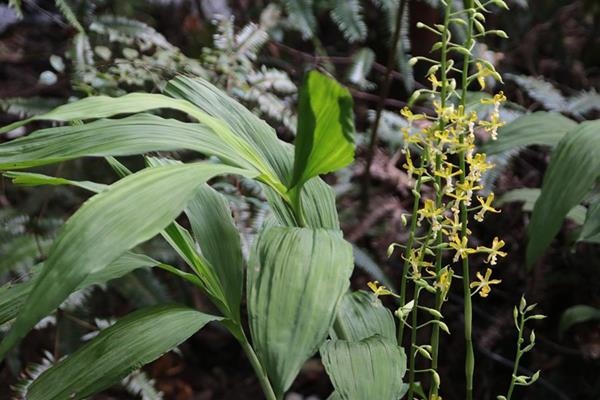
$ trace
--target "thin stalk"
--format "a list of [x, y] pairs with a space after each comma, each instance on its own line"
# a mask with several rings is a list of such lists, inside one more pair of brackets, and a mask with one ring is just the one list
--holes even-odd
[[377, 135], [385, 101], [389, 94], [392, 73], [397, 51], [398, 43], [400, 35], [404, 10], [408, 0], [400, 0], [399, 3], [392, 40], [392, 45], [387, 62], [383, 83], [381, 87], [375, 118], [371, 131], [369, 146], [367, 151], [366, 158], [365, 175], [363, 180], [362, 197], [363, 206], [366, 210], [369, 202], [369, 193], [371, 177], [370, 170], [373, 160], [374, 152], [377, 141]]
[[224, 322], [224, 324], [238, 341], [245, 353], [258, 379], [266, 399], [267, 400], [279, 400], [275, 394], [267, 375], [265, 368], [263, 367], [254, 350], [250, 344], [241, 326], [230, 320]]
[[523, 341], [523, 333], [525, 321], [525, 318], [523, 314], [521, 314], [521, 320], [519, 326], [518, 333], [517, 350], [510, 384], [507, 394], [506, 399], [510, 400], [513, 392], [516, 385], [516, 379], [518, 371], [520, 360], [523, 353], [521, 349], [521, 345]]
[[[452, 1], [448, 1], [446, 5], [444, 17], [444, 29], [442, 35], [442, 44], [440, 61], [441, 71], [441, 80], [442, 84], [441, 88], [440, 99], [442, 110], [446, 105], [446, 101], [448, 85], [447, 78], [448, 35], [450, 20], [450, 16], [452, 12]], [[431, 354], [432, 358], [431, 365], [431, 369], [437, 372], [439, 356], [439, 343], [440, 329], [439, 324], [435, 323], [432, 328], [431, 341], [432, 350]], [[439, 277], [442, 261], [442, 233], [438, 232], [436, 239], [435, 260], [435, 265], [436, 277]], [[437, 175], [435, 180], [436, 184], [435, 197], [436, 208], [441, 207], [443, 195], [441, 185], [441, 177]], [[440, 311], [443, 302], [442, 291], [438, 289], [435, 296], [435, 310]], [[430, 390], [430, 398], [438, 394], [439, 389], [437, 380], [432, 380], [432, 384]], [[441, 166], [441, 157], [438, 153], [436, 157], [436, 170], [439, 170]], [[439, 122], [439, 129], [444, 129], [446, 122], [442, 117]], [[438, 316], [433, 319], [439, 320]]]
[[[420, 197], [415, 196], [414, 200], [409, 233], [404, 254], [404, 261], [401, 281], [399, 298], [401, 307], [406, 303], [406, 299], [407, 277], [409, 266], [408, 258], [409, 252], [412, 248], [414, 242], [417, 223], [417, 214], [419, 207]], [[398, 327], [397, 338], [398, 344], [402, 346], [405, 324], [401, 322]], [[422, 182], [422, 176], [419, 176], [415, 184], [414, 193], [420, 193]], [[421, 168], [424, 164], [422, 161]]]
[[[466, 352], [465, 366], [466, 386], [466, 400], [472, 400], [473, 392], [474, 354], [472, 336], [472, 305], [470, 285], [470, 274], [469, 261], [468, 256], [463, 258], [462, 263], [463, 285], [464, 307], [465, 342]], [[468, 84], [469, 69], [471, 58], [471, 54], [465, 54], [463, 61], [463, 70], [461, 86], [461, 105], [465, 108]], [[474, 0], [465, 0], [465, 7], [467, 11], [467, 31], [466, 33], [467, 41], [466, 45], [467, 49], [471, 49], [473, 42], [473, 14]], [[465, 203], [461, 202], [460, 206], [461, 228], [461, 239], [467, 236], [468, 211]], [[466, 164], [465, 160], [466, 156], [465, 152], [461, 151], [459, 155], [460, 171], [460, 182], [464, 183], [466, 175]], [[462, 131], [459, 137], [461, 144], [464, 143], [466, 132]]]
[[416, 356], [416, 341], [417, 331], [418, 315], [417, 306], [419, 298], [421, 288], [415, 284], [414, 292], [414, 296], [415, 306], [412, 312], [412, 324], [413, 328], [411, 331], [411, 344], [409, 352], [409, 382], [408, 380], [409, 389], [407, 399], [413, 399], [416, 368], [415, 370]]

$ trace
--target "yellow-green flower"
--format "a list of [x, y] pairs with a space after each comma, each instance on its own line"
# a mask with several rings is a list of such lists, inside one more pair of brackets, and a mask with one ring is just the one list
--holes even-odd
[[474, 217], [476, 221], [482, 222], [484, 218], [485, 213], [488, 212], [496, 213], [500, 213], [500, 210], [494, 209], [491, 205], [494, 199], [494, 193], [490, 193], [485, 200], [481, 197], [477, 195], [477, 199], [481, 205], [481, 209], [480, 210]]
[[476, 273], [476, 277], [480, 280], [471, 283], [470, 286], [472, 288], [477, 288], [473, 294], [478, 292], [480, 296], [484, 298], [488, 296], [491, 290], [490, 285], [497, 284], [501, 283], [501, 280], [495, 279], [491, 279], [492, 270], [488, 267], [484, 276], [479, 272]]
[[376, 297], [382, 296], [391, 295], [395, 297], [399, 297], [391, 291], [384, 286], [383, 285], [379, 285], [379, 281], [371, 281], [373, 282], [368, 282], [367, 285], [373, 292]]
[[496, 265], [498, 256], [505, 257], [507, 253], [499, 250], [505, 245], [505, 242], [497, 237], [496, 236], [493, 240], [491, 248], [480, 246], [477, 248], [477, 252], [488, 253], [488, 256], [485, 262], [492, 265]]
[[479, 250], [468, 247], [468, 238], [464, 235], [461, 240], [458, 235], [454, 235], [449, 243], [449, 246], [456, 251], [453, 261], [456, 262], [461, 258], [463, 259], [467, 258], [469, 254], [474, 254]]

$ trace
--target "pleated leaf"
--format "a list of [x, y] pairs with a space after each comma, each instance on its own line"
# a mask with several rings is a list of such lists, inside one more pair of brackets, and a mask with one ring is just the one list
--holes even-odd
[[549, 165], [544, 177], [540, 196], [535, 204], [528, 230], [529, 242], [527, 248], [527, 265], [531, 266], [544, 252], [560, 229], [563, 221], [569, 210], [580, 203], [584, 197], [590, 190], [600, 174], [600, 121], [583, 122], [574, 130], [568, 133], [559, 143], [551, 158]]
[[600, 243], [600, 201], [588, 207], [587, 215], [580, 235], [577, 241], [582, 241], [596, 243]]
[[[301, 205], [307, 228], [308, 227], [316, 229], [320, 228], [338, 231], [340, 230], [339, 219], [335, 202], [335, 191], [320, 178], [314, 178], [305, 183], [301, 194], [302, 198]], [[288, 204], [273, 190], [264, 185], [265, 195], [278, 221], [281, 225], [288, 226], [298, 226], [295, 216]]]
[[269, 376], [276, 395], [280, 398], [292, 383], [305, 361], [314, 354], [326, 338], [333, 321], [338, 303], [349, 286], [349, 278], [353, 269], [351, 245], [342, 239], [339, 234], [320, 229], [294, 228], [273, 226], [264, 229], [259, 236], [251, 253], [248, 270], [248, 313], [254, 347]]
[[261, 177], [263, 181], [282, 193], [290, 171], [290, 155], [285, 143], [278, 139], [274, 129], [224, 92], [203, 79], [179, 76], [169, 82], [165, 90], [169, 95], [186, 101], [196, 106], [199, 111], [220, 123], [220, 128], [213, 128], [218, 135], [225, 138], [228, 143], [235, 142], [235, 148], [262, 173]]
[[353, 341], [358, 341], [376, 335], [395, 341], [396, 333], [396, 327], [393, 315], [373, 294], [362, 291], [356, 291], [354, 292], [348, 292], [344, 295], [338, 308], [336, 317], [333, 325], [331, 334], [332, 338]]
[[351, 163], [354, 158], [354, 135], [352, 100], [350, 93], [333, 79], [315, 71], [311, 71], [308, 75], [307, 79], [300, 92], [297, 134], [295, 145], [295, 150], [293, 176], [290, 187], [300, 186], [313, 177], [340, 169]]
[[145, 169], [114, 183], [111, 187], [88, 200], [67, 222], [51, 248], [44, 267], [21, 312], [0, 347], [0, 359], [44, 316], [52, 311], [92, 273], [100, 271], [129, 249], [153, 237], [167, 226], [184, 208], [200, 184], [216, 175], [229, 173], [250, 174], [246, 171], [221, 165], [201, 163], [186, 165], [175, 165]]
[[332, 381], [337, 397], [344, 400], [374, 399], [383, 400], [395, 400], [399, 399], [403, 389], [402, 378], [406, 371], [406, 356], [403, 349], [396, 344], [395, 339], [389, 339], [378, 336], [373, 336], [359, 341], [329, 340], [321, 347], [320, 351], [325, 368]]
[[[160, 263], [145, 255], [127, 252], [118, 258], [103, 269], [90, 274], [77, 286], [75, 290], [79, 290], [90, 286], [103, 284], [111, 280], [119, 278], [139, 268], [152, 268]], [[13, 284], [8, 284], [0, 288], [0, 325], [15, 318], [18, 314], [39, 277], [39, 273], [43, 268], [43, 264], [33, 268], [36, 272], [30, 280], [21, 283]]]
[[508, 124], [500, 129], [498, 135], [498, 140], [494, 141], [490, 141], [481, 147], [481, 151], [490, 155], [499, 154], [509, 150], [516, 149], [532, 145], [556, 146], [565, 134], [576, 127], [577, 123], [569, 119], [558, 113], [548, 112], [537, 112], [525, 115]]
[[147, 114], [141, 114], [119, 119], [104, 119], [81, 125], [44, 129], [27, 136], [0, 145], [0, 169], [28, 168], [83, 157], [122, 156], [139, 154], [156, 151], [193, 150], [209, 155], [217, 156], [227, 163], [235, 166], [251, 168], [250, 164], [238, 155], [232, 148], [205, 125], [181, 122], [171, 119], [165, 119]]
[[28, 391], [28, 400], [45, 400], [84, 399], [117, 383], [131, 372], [154, 360], [183, 342], [209, 322], [219, 320], [219, 317], [202, 313], [186, 307], [172, 305], [170, 306], [158, 306], [140, 310], [125, 317], [112, 326], [102, 331], [95, 338], [78, 350], [46, 371], [35, 380]]
[[199, 245], [203, 256], [209, 263], [219, 281], [232, 318], [239, 320], [239, 311], [242, 293], [243, 279], [243, 259], [239, 234], [233, 220], [228, 203], [224, 196], [205, 184], [198, 187], [185, 210], [191, 225], [194, 237]]

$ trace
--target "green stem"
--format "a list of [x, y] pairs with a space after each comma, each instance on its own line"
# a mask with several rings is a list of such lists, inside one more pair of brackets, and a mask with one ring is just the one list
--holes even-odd
[[522, 356], [521, 345], [523, 341], [523, 333], [525, 321], [525, 317], [522, 313], [518, 331], [517, 351], [514, 365], [509, 388], [507, 393], [506, 400], [510, 400], [513, 392], [516, 385], [516, 379], [519, 366], [520, 360]]
[[[440, 63], [441, 67], [441, 80], [442, 84], [440, 96], [441, 107], [444, 108], [446, 104], [447, 90], [448, 86], [447, 79], [448, 32], [449, 31], [450, 15], [452, 12], [452, 1], [448, 1], [445, 11], [444, 20], [444, 29], [442, 35], [442, 43]], [[432, 328], [431, 341], [432, 350], [431, 354], [432, 356], [431, 369], [437, 372], [439, 356], [439, 343], [440, 329], [439, 324], [435, 323]], [[442, 258], [442, 250], [441, 246], [443, 238], [440, 231], [436, 238], [435, 261], [436, 278], [438, 278], [441, 270]], [[441, 207], [443, 194], [441, 187], [441, 176], [436, 176], [435, 180], [436, 186], [435, 196], [436, 208]], [[435, 297], [435, 310], [440, 311], [443, 303], [442, 290], [437, 290]], [[430, 399], [438, 394], [439, 389], [437, 381], [434, 379], [430, 391]], [[441, 157], [438, 153], [436, 157], [436, 170], [439, 170], [441, 166]], [[440, 129], [444, 129], [446, 122], [442, 117], [439, 122]], [[439, 320], [438, 316], [433, 319]]]
[[[409, 266], [408, 258], [414, 242], [417, 223], [417, 213], [419, 209], [420, 198], [415, 196], [414, 200], [409, 233], [404, 254], [404, 260], [400, 289], [400, 305], [402, 306], [406, 304], [406, 298], [407, 278]], [[399, 345], [402, 345], [404, 334], [404, 330], [405, 324], [401, 321], [398, 326], [397, 339]], [[415, 184], [414, 193], [420, 193], [422, 182], [422, 176], [419, 176]], [[421, 168], [425, 163], [421, 162]]]
[[224, 323], [224, 324], [238, 341], [245, 353], [258, 379], [266, 399], [267, 400], [279, 400], [275, 394], [267, 375], [265, 368], [263, 367], [254, 350], [250, 344], [241, 326], [231, 321], [229, 321]]
[[[464, 308], [465, 341], [466, 353], [465, 365], [466, 387], [466, 400], [472, 400], [473, 394], [474, 354], [472, 336], [472, 305], [470, 285], [470, 274], [469, 261], [468, 256], [463, 259], [462, 265]], [[467, 30], [466, 35], [467, 39], [466, 48], [470, 50], [473, 43], [473, 21], [474, 17], [473, 12], [474, 0], [465, 0], [465, 6], [467, 13]], [[471, 58], [471, 54], [465, 54], [463, 61], [463, 69], [461, 89], [461, 105], [465, 107], [467, 94], [469, 69]], [[461, 239], [467, 236], [468, 211], [465, 203], [461, 202], [460, 206], [461, 222]], [[461, 151], [459, 156], [460, 168], [460, 182], [465, 183], [466, 171], [465, 152]], [[464, 143], [466, 132], [461, 132], [460, 137], [460, 144]]]
[[413, 328], [411, 331], [411, 343], [409, 353], [409, 383], [408, 381], [409, 389], [407, 399], [414, 399], [415, 379], [415, 375], [416, 371], [415, 367], [416, 359], [416, 342], [418, 317], [417, 306], [419, 298], [421, 288], [415, 284], [414, 293], [414, 297], [415, 305], [412, 311], [412, 324]]

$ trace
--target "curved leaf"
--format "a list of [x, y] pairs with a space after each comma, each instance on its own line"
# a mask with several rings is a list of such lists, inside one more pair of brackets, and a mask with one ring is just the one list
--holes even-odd
[[596, 243], [600, 243], [600, 202], [598, 202], [589, 206], [587, 213], [578, 241], [582, 241]]
[[577, 305], [571, 307], [564, 311], [561, 317], [559, 324], [559, 335], [562, 336], [568, 329], [574, 325], [592, 320], [600, 320], [600, 309], [586, 305]]
[[202, 254], [210, 264], [221, 285], [224, 297], [231, 312], [230, 317], [239, 321], [239, 311], [242, 293], [243, 279], [243, 259], [239, 234], [233, 220], [228, 203], [224, 196], [205, 184], [198, 187], [194, 195], [187, 206], [186, 211], [195, 238], [200, 247]]
[[249, 321], [254, 347], [271, 380], [275, 393], [280, 397], [289, 387], [305, 361], [314, 354], [325, 339], [334, 319], [337, 306], [341, 297], [347, 289], [353, 266], [351, 245], [342, 239], [339, 234], [317, 229], [279, 227], [267, 227], [257, 239], [250, 256], [248, 271], [248, 303]]
[[403, 349], [396, 345], [395, 341], [378, 336], [374, 336], [360, 341], [328, 340], [320, 349], [324, 366], [331, 379], [338, 397], [345, 400], [369, 399], [388, 400], [398, 400], [403, 390], [402, 378], [406, 371], [406, 356]]
[[[534, 208], [535, 204], [541, 193], [541, 189], [537, 188], [520, 188], [518, 189], [510, 190], [499, 197], [496, 203], [499, 207], [508, 202], [523, 202], [522, 211], [531, 212]], [[577, 205], [569, 211], [565, 217], [572, 220], [575, 224], [582, 225], [586, 218], [586, 213], [587, 211], [585, 207], [581, 205]]]
[[[79, 290], [89, 286], [102, 284], [114, 279], [119, 278], [139, 268], [151, 268], [161, 263], [145, 255], [127, 252], [101, 270], [91, 273], [77, 286], [75, 290]], [[14, 284], [8, 284], [0, 288], [0, 325], [15, 318], [18, 314], [35, 284], [40, 272], [44, 268], [42, 263], [38, 267], [34, 268], [36, 272], [32, 278], [25, 282]]]
[[384, 306], [379, 299], [372, 294], [364, 291], [356, 291], [354, 292], [347, 292], [343, 297], [338, 308], [335, 321], [332, 330], [332, 338], [353, 341], [358, 341], [376, 335], [395, 341], [396, 335], [396, 325], [391, 311]]
[[499, 154], [509, 150], [534, 145], [556, 146], [566, 133], [574, 129], [578, 125], [574, 121], [558, 113], [552, 112], [535, 112], [535, 113], [524, 115], [512, 122], [499, 129], [498, 140], [488, 142], [481, 147], [480, 151], [492, 155]]
[[147, 114], [140, 114], [120, 119], [104, 119], [81, 125], [52, 128], [39, 130], [30, 135], [0, 145], [0, 169], [28, 168], [86, 156], [119, 156], [140, 154], [155, 151], [167, 151], [187, 149], [219, 157], [225, 162], [239, 167], [252, 168], [250, 164], [238, 155], [232, 148], [205, 125], [181, 122], [171, 119], [165, 119]]
[[12, 183], [16, 185], [27, 186], [38, 186], [49, 185], [53, 186], [68, 185], [74, 186], [96, 193], [100, 192], [108, 188], [108, 185], [101, 184], [89, 181], [78, 181], [36, 173], [20, 172], [9, 171], [1, 174], [12, 180]]
[[572, 208], [581, 202], [584, 197], [589, 191], [600, 174], [600, 121], [583, 122], [573, 131], [569, 133], [561, 140], [553, 154], [544, 177], [541, 194], [535, 205], [528, 229], [529, 242], [527, 248], [527, 263], [530, 267], [543, 253], [559, 230], [566, 215]]
[[11, 330], [0, 345], [0, 359], [34, 326], [36, 322], [55, 308], [91, 273], [100, 271], [127, 250], [153, 237], [178, 216], [201, 183], [216, 175], [230, 173], [251, 174], [247, 171], [221, 165], [199, 163], [187, 165], [172, 165], [146, 169], [124, 178], [90, 199], [69, 219], [53, 245], [41, 274]]
[[340, 169], [351, 163], [354, 158], [354, 146], [353, 139], [354, 129], [353, 122], [352, 99], [350, 93], [333, 79], [312, 70], [308, 75], [307, 79], [300, 92], [297, 135], [295, 145], [294, 166], [292, 180], [290, 187], [300, 186], [313, 177]]
[[208, 323], [221, 318], [180, 306], [159, 306], [140, 310], [125, 317], [112, 326], [102, 331], [91, 341], [78, 350], [43, 373], [32, 383], [27, 396], [28, 400], [43, 400], [84, 399], [114, 384], [134, 370], [156, 359], [166, 352], [176, 347]]

